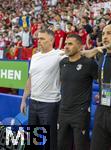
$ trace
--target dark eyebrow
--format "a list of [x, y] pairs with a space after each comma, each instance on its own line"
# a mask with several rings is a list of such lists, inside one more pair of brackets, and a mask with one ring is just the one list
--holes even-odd
[[66, 44], [71, 45], [74, 43], [72, 42], [65, 42], [65, 46]]
[[43, 40], [46, 38], [40, 37], [37, 38]]
[[[107, 31], [106, 33], [111, 33], [111, 31]], [[105, 32], [102, 32], [102, 34], [103, 36]]]
[[111, 31], [107, 31], [107, 33], [111, 33]]

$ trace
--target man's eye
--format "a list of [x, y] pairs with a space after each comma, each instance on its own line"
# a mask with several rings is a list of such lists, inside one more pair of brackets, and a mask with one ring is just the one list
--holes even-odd
[[70, 45], [74, 45], [71, 43], [67, 44]]

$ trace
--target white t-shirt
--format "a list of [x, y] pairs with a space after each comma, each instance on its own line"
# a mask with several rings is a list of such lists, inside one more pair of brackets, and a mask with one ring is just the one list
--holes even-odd
[[60, 101], [61, 96], [60, 95], [60, 76], [59, 61], [64, 57], [60, 55], [63, 51], [53, 49], [53, 50], [49, 51], [51, 52], [46, 53], [42, 53], [40, 52], [33, 55], [32, 58], [29, 72], [31, 76], [31, 99], [32, 99], [43, 102], [56, 102]]
[[55, 6], [57, 4], [57, 0], [51, 0], [53, 1], [49, 0], [48, 1], [48, 5], [51, 6]]
[[0, 59], [3, 59], [3, 57], [5, 46], [6, 46], [4, 41], [0, 41]]
[[30, 33], [28, 32], [24, 32], [23, 30], [22, 34], [21, 38], [22, 36], [22, 46], [27, 47], [30, 45], [30, 41], [29, 43], [30, 39]]

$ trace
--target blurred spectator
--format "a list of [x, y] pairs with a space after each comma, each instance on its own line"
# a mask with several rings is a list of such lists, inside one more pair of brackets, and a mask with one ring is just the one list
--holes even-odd
[[38, 24], [36, 19], [34, 18], [32, 18], [31, 23], [31, 33], [32, 35], [36, 32], [38, 28]]
[[66, 33], [62, 30], [61, 29], [59, 24], [56, 24], [55, 33], [55, 37], [54, 48], [57, 49], [63, 49], [64, 47], [64, 42], [66, 37]]
[[0, 34], [0, 59], [3, 59], [4, 55], [4, 52], [6, 45], [4, 40], [2, 34]]
[[97, 27], [95, 27], [97, 26], [93, 27], [93, 32], [88, 34], [86, 42], [87, 46], [87, 49], [90, 49], [97, 46]]
[[78, 31], [76, 26], [74, 26], [71, 22], [67, 22], [66, 27], [66, 32], [67, 36], [69, 34], [78, 34]]
[[106, 23], [104, 22], [100, 22], [97, 36], [97, 46], [102, 46], [102, 33], [103, 29], [106, 25]]
[[89, 21], [88, 22], [88, 17], [82, 17], [81, 19], [81, 23], [84, 28], [88, 34], [92, 32], [92, 28], [90, 24], [88, 23]]
[[[13, 43], [17, 46], [17, 41], [16, 37], [19, 36], [21, 37], [21, 47], [19, 51], [18, 49], [18, 54], [17, 59], [21, 58], [26, 60], [30, 59], [31, 55], [37, 51], [38, 44], [37, 41], [38, 31], [42, 28], [48, 28], [54, 31], [55, 33], [55, 45], [54, 43], [55, 48], [60, 48], [61, 50], [64, 46], [64, 41], [66, 37], [67, 34], [71, 33], [75, 33], [79, 34], [82, 38], [83, 44], [85, 49], [90, 49], [90, 47], [96, 46], [95, 38], [95, 34], [93, 29], [95, 25], [95, 28], [99, 27], [98, 32], [99, 36], [97, 38], [97, 45], [99, 44], [100, 46], [101, 38], [101, 29], [102, 24], [110, 24], [111, 22], [111, 13], [110, 9], [111, 5], [111, 2], [107, 0], [101, 0], [103, 1], [98, 0], [92, 1], [87, 0], [85, 1], [79, 0], [81, 1], [75, 0], [21, 0], [4, 0], [6, 1], [1, 0], [0, 3], [0, 33], [2, 33], [3, 39], [5, 43], [5, 51], [8, 50]], [[21, 49], [21, 56], [19, 56], [19, 53]], [[25, 55], [25, 51], [27, 54]]]
[[32, 46], [33, 43], [31, 34], [28, 27], [24, 27], [26, 28], [23, 28], [22, 32], [20, 34], [22, 41], [22, 46], [24, 47], [28, 47]]
[[7, 52], [6, 53], [6, 58], [9, 60], [16, 60], [17, 58], [18, 53], [16, 49], [16, 46], [12, 44], [12, 46], [11, 44]]
[[111, 24], [111, 14], [110, 13], [106, 13], [104, 16], [104, 17], [106, 21], [107, 26], [109, 24]]
[[86, 46], [86, 42], [87, 36], [88, 34], [84, 28], [80, 23], [78, 29], [79, 30], [79, 34], [82, 39], [82, 42], [84, 46], [85, 49]]

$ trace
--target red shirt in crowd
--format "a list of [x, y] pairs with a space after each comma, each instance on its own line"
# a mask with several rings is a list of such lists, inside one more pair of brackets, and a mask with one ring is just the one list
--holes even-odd
[[87, 35], [88, 35], [85, 29], [81, 29], [79, 32], [80, 37], [81, 35], [83, 45], [87, 44], [86, 43]]
[[15, 60], [16, 56], [11, 54], [12, 53], [8, 52], [6, 54], [6, 58], [9, 60]]
[[47, 9], [48, 5], [47, 7], [47, 0], [42, 0], [42, 5], [44, 9]]
[[10, 19], [8, 18], [6, 18], [5, 21], [8, 26], [11, 24]]
[[58, 30], [56, 31], [55, 32], [55, 41], [54, 45], [55, 49], [59, 48], [60, 40], [62, 37], [63, 39], [63, 40], [61, 48], [63, 49], [64, 47], [64, 42], [66, 37], [66, 33], [62, 30]]
[[32, 35], [36, 32], [34, 31], [37, 31], [38, 27], [38, 24], [31, 24], [31, 33]]
[[0, 20], [2, 20], [4, 15], [4, 14], [0, 12]]
[[36, 38], [34, 39], [33, 40], [33, 48], [37, 48], [38, 46], [38, 39]]

